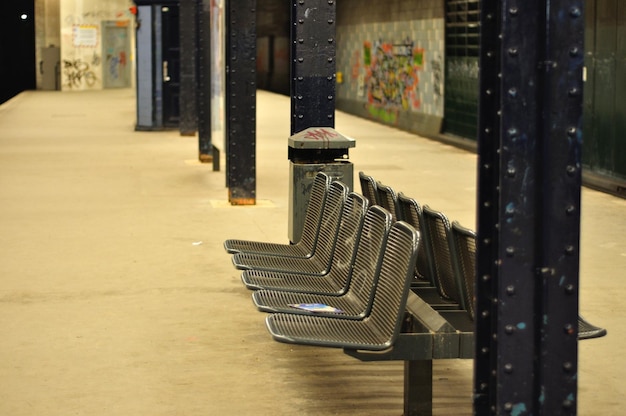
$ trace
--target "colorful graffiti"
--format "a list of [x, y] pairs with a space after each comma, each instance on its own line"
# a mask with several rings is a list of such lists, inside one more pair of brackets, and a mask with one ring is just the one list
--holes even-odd
[[107, 59], [109, 72], [111, 79], [115, 80], [120, 77], [120, 70], [124, 71], [123, 70], [127, 63], [126, 52], [124, 51], [120, 51], [118, 56], [107, 55]]
[[368, 105], [367, 110], [370, 116], [385, 123], [390, 124], [397, 124], [399, 110], [375, 106], [376, 105]]
[[378, 41], [374, 43], [364, 42], [362, 60], [366, 72], [364, 80], [364, 88], [366, 92], [368, 104], [368, 112], [374, 117], [393, 124], [397, 119], [398, 112], [402, 111], [420, 109], [421, 101], [419, 97], [419, 77], [418, 72], [422, 70], [424, 66], [425, 53], [423, 48], [416, 47], [409, 38], [399, 43], [393, 43]]

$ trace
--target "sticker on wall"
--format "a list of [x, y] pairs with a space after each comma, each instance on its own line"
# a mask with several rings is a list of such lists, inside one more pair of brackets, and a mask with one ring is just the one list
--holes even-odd
[[78, 25], [73, 25], [72, 31], [73, 43], [74, 47], [97, 47], [99, 38], [98, 33], [98, 26], [90, 24], [82, 24]]
[[365, 84], [365, 77], [362, 73], [361, 75], [358, 75], [357, 82], [357, 95], [360, 97], [365, 97], [366, 93]]

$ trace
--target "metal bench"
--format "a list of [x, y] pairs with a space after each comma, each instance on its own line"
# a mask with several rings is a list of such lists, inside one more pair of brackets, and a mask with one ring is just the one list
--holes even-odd
[[418, 233], [413, 227], [403, 222], [397, 222], [392, 225], [387, 242], [378, 253], [371, 253], [381, 260], [380, 276], [373, 292], [373, 300], [370, 312], [367, 316], [360, 320], [341, 319], [333, 316], [319, 315], [284, 314], [285, 313], [270, 314], [266, 319], [267, 328], [274, 339], [281, 342], [358, 350], [379, 351], [388, 349], [393, 345], [399, 335], [403, 320], [405, 308], [419, 240]]
[[269, 315], [266, 319], [267, 328], [274, 339], [280, 342], [318, 346], [342, 348], [344, 353], [363, 361], [400, 360], [405, 361], [404, 416], [432, 415], [432, 363], [433, 359], [456, 358], [473, 358], [473, 332], [461, 332], [410, 290], [419, 243], [419, 233], [407, 223], [400, 221], [392, 225], [386, 245], [379, 255], [381, 259], [380, 277], [374, 287], [370, 312], [361, 319], [343, 319], [332, 315], [279, 313]]
[[359, 173], [359, 180], [361, 188], [361, 192], [364, 197], [369, 201], [370, 205], [380, 205], [378, 199], [378, 195], [377, 191], [376, 182], [372, 176], [368, 175], [361, 171]]
[[[404, 360], [404, 416], [432, 415], [432, 393], [433, 359], [473, 359], [475, 354], [474, 325], [475, 314], [473, 294], [475, 281], [476, 235], [473, 231], [462, 226], [456, 221], [450, 225], [445, 215], [424, 206], [422, 221], [422, 243], [429, 239], [438, 241], [431, 241], [431, 261], [436, 274], [437, 270], [452, 278], [445, 284], [446, 296], [453, 302], [458, 303], [460, 307], [455, 309], [441, 308], [427, 302], [420, 295], [425, 297], [423, 288], [413, 287], [407, 298], [405, 315], [400, 333], [394, 343], [385, 351], [372, 352], [364, 349], [344, 348], [344, 353], [363, 361]], [[606, 330], [591, 324], [579, 316], [578, 336], [580, 340], [606, 336]], [[409, 218], [402, 206], [409, 198], [399, 196], [398, 199], [404, 218]]]
[[434, 273], [432, 269], [432, 257], [429, 253], [430, 244], [428, 240], [428, 235], [424, 231], [424, 227], [422, 209], [421, 205], [414, 199], [401, 192], [397, 196], [398, 202], [398, 210], [400, 214], [400, 218], [415, 227], [421, 233], [421, 243], [419, 247], [415, 270], [415, 279], [414, 283], [434, 287]]
[[[456, 222], [451, 224], [445, 215], [426, 206], [419, 212], [407, 196], [397, 196], [398, 217], [411, 218], [407, 213], [417, 212], [418, 227], [423, 231], [424, 241], [416, 229], [404, 221], [392, 222], [392, 214], [379, 205], [368, 208], [360, 237], [355, 237], [356, 251], [349, 255], [349, 244], [333, 251], [329, 274], [324, 277], [299, 273], [252, 269], [243, 272], [242, 277], [260, 279], [248, 287], [259, 290], [252, 294], [258, 309], [273, 313], [266, 318], [267, 328], [274, 339], [281, 342], [339, 348], [346, 354], [363, 361], [404, 360], [404, 416], [432, 415], [432, 393], [433, 359], [473, 359], [475, 354], [474, 327], [475, 310], [473, 297], [475, 277], [476, 234]], [[431, 240], [423, 261], [429, 261], [437, 288], [410, 285], [415, 279], [420, 247], [427, 239]], [[344, 314], [301, 311], [286, 306], [293, 303], [324, 303], [344, 310]], [[579, 340], [606, 335], [607, 330], [591, 325], [579, 316]], [[334, 273], [342, 277], [343, 287], [328, 285], [328, 292], [315, 285]], [[450, 302], [452, 306], [426, 302], [429, 288]], [[355, 194], [351, 194], [342, 214], [343, 221], [355, 213]], [[370, 228], [389, 235], [385, 243], [371, 243], [366, 236], [372, 234]], [[334, 243], [339, 246], [349, 239], [341, 224]], [[360, 304], [349, 299], [348, 292], [356, 289], [361, 299]], [[414, 207], [402, 209], [403, 200]], [[361, 198], [361, 208], [365, 210], [366, 200]], [[347, 270], [354, 264], [352, 274]], [[379, 223], [377, 228], [370, 224]]]
[[345, 204], [335, 250], [328, 273], [324, 276], [308, 275], [300, 273], [280, 272], [261, 270], [247, 270], [242, 273], [241, 278], [246, 287], [253, 290], [259, 290], [266, 289], [274, 291], [293, 292], [304, 292], [320, 294], [331, 294], [337, 296], [345, 293], [353, 272], [351, 267], [354, 263], [357, 241], [360, 241], [364, 230], [366, 234], [365, 239], [372, 239], [373, 245], [379, 237], [381, 241], [376, 244], [382, 244], [385, 232], [390, 226], [391, 222], [390, 218], [381, 226], [373, 224], [376, 213], [367, 212], [367, 202], [363, 197], [355, 193], [351, 193]]
[[425, 205], [422, 209], [422, 231], [424, 235], [425, 249], [426, 256], [431, 268], [434, 287], [419, 287], [414, 289], [416, 293], [436, 310], [451, 309], [465, 309], [460, 291], [461, 281], [454, 262], [455, 255], [451, 240], [450, 222], [444, 214]]
[[396, 191], [393, 188], [378, 181], [376, 184], [377, 193], [378, 197], [378, 203], [385, 208], [392, 214], [394, 221], [400, 220], [404, 219], [400, 215], [398, 208], [398, 199]]
[[[280, 280], [273, 286], [278, 290], [260, 290], [253, 293], [253, 300], [258, 309], [265, 312], [311, 314], [312, 312], [291, 307], [288, 305], [320, 303], [331, 306], [343, 312], [331, 314], [340, 319], [362, 319], [370, 313], [373, 299], [373, 292], [379, 278], [382, 257], [378, 255], [384, 248], [392, 222], [390, 213], [378, 206], [371, 206], [367, 212], [362, 232], [356, 243], [356, 253], [352, 262], [346, 262], [350, 267], [341, 267], [339, 272], [335, 273], [335, 268], [331, 267], [331, 274], [340, 274], [340, 276], [327, 283], [329, 292], [324, 294], [320, 294], [320, 280], [325, 278], [300, 276], [285, 276], [288, 282], [287, 291], [279, 287]], [[316, 293], [307, 293], [314, 289]]]
[[323, 172], [318, 172], [312, 184], [309, 203], [305, 215], [301, 239], [296, 244], [286, 244], [248, 240], [234, 239], [229, 239], [224, 242], [224, 247], [227, 252], [231, 254], [235, 254], [241, 252], [290, 257], [301, 257], [305, 258], [310, 257], [314, 254], [318, 238], [326, 198], [331, 182], [331, 178]]
[[[345, 353], [362, 361], [404, 360], [404, 416], [432, 415], [433, 391], [432, 383], [433, 373], [433, 360], [442, 359], [474, 359], [474, 337], [473, 310], [436, 310], [418, 295], [413, 291], [408, 294], [405, 313], [401, 330], [395, 342], [387, 351], [374, 353], [361, 349], [344, 348]], [[462, 258], [471, 259], [475, 256], [469, 251], [474, 249], [471, 231], [468, 235], [458, 224], [453, 226], [449, 236], [454, 242], [459, 241], [459, 250], [453, 250], [455, 256], [451, 261], [457, 261]], [[464, 269], [454, 266], [454, 270], [468, 272], [467, 281], [471, 284], [474, 275], [473, 268]], [[460, 290], [459, 295], [465, 298], [458, 303], [467, 303], [471, 292]], [[437, 214], [434, 218], [440, 218]]]
[[252, 253], [238, 253], [232, 256], [232, 262], [237, 269], [244, 270], [253, 269], [257, 270], [280, 271], [316, 275], [323, 275], [328, 273], [332, 259], [338, 234], [344, 204], [348, 194], [348, 187], [340, 182], [336, 181], [331, 183], [324, 205], [319, 233], [315, 251], [312, 256], [305, 258], [284, 257]]

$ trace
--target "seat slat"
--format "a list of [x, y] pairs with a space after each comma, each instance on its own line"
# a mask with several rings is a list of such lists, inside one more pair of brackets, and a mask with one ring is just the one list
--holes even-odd
[[379, 181], [376, 184], [377, 193], [378, 197], [378, 203], [389, 211], [391, 212], [394, 221], [403, 220], [400, 212], [398, 206], [398, 199], [396, 191], [390, 186], [384, 184]]
[[432, 270], [432, 257], [429, 253], [429, 248], [428, 235], [424, 230], [423, 218], [421, 205], [414, 199], [407, 196], [403, 193], [398, 193], [398, 208], [401, 213], [403, 220], [415, 227], [421, 233], [421, 243], [419, 248], [415, 271], [416, 278], [421, 281], [427, 282], [434, 287], [434, 273]]
[[359, 174], [359, 179], [361, 188], [361, 192], [364, 197], [368, 200], [369, 206], [376, 205], [380, 205], [378, 199], [378, 195], [376, 186], [376, 182], [372, 176], [368, 175], [361, 171]]

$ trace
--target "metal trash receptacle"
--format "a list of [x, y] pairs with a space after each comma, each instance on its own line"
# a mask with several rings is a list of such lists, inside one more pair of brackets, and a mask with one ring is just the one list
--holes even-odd
[[349, 148], [355, 147], [355, 140], [347, 137], [329, 127], [312, 127], [290, 136], [288, 144], [289, 172], [290, 176], [289, 189], [289, 218], [288, 231], [290, 242], [295, 243], [300, 240], [312, 185], [317, 172], [324, 172], [334, 180], [342, 181], [351, 191], [353, 187], [353, 165], [349, 160]]

